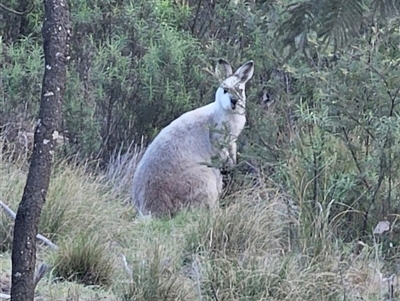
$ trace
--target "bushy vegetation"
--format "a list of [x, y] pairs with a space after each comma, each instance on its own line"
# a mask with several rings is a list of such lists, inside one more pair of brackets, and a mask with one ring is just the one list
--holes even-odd
[[[179, 213], [174, 219], [136, 219], [131, 207], [123, 204], [123, 197], [112, 193], [107, 187], [105, 178], [94, 177], [85, 173], [83, 167], [72, 168], [66, 162], [58, 164], [52, 178], [49, 197], [44, 208], [39, 232], [50, 236], [60, 249], [54, 252], [39, 243], [38, 262], [45, 262], [51, 266], [50, 271], [38, 285], [36, 294], [45, 300], [178, 300], [340, 300], [345, 296], [347, 300], [380, 300], [389, 294], [386, 281], [381, 278], [388, 273], [383, 266], [381, 245], [377, 243], [362, 243], [364, 248], [355, 255], [354, 250], [358, 243], [347, 244], [336, 238], [327, 226], [324, 212], [315, 213], [313, 223], [305, 224], [298, 215], [298, 209], [288, 206], [287, 198], [271, 182], [266, 186], [246, 189], [226, 199], [228, 206], [211, 212], [205, 209]], [[15, 210], [19, 199], [14, 197], [22, 193], [24, 179], [19, 168], [7, 168], [3, 164], [0, 174], [8, 177], [14, 188], [0, 189], [12, 193], [0, 196], [10, 201], [10, 206]], [[8, 273], [10, 265], [9, 246], [3, 245], [3, 252], [0, 258], [1, 273]], [[0, 237], [4, 235], [10, 228], [0, 227]], [[1, 223], [9, 219], [1, 213]], [[66, 182], [69, 189], [62, 189]], [[0, 290], [3, 284], [0, 280]]]
[[[108, 292], [123, 300], [305, 300], [340, 300], [360, 296], [368, 300], [381, 299], [383, 286], [374, 269], [388, 275], [394, 273], [400, 239], [397, 224], [399, 205], [399, 84], [399, 8], [396, 1], [371, 0], [357, 1], [200, 1], [153, 0], [149, 1], [70, 0], [73, 32], [62, 128], [65, 139], [58, 156], [62, 162], [95, 162], [88, 166], [59, 163], [54, 172], [39, 231], [64, 246], [57, 256], [49, 255], [55, 269], [53, 275], [87, 284], [96, 283], [87, 274], [91, 268], [102, 271], [98, 284], [108, 286]], [[131, 177], [141, 151], [161, 129], [183, 112], [212, 101], [217, 82], [211, 74], [216, 58], [224, 57], [236, 66], [252, 58], [255, 62], [256, 73], [248, 90], [247, 127], [240, 138], [238, 158], [240, 165], [232, 174], [220, 212], [185, 212], [171, 221], [132, 221], [135, 212], [126, 204]], [[24, 159], [31, 142], [34, 120], [37, 114], [43, 70], [42, 40], [41, 36], [42, 8], [40, 0], [36, 0], [30, 13], [20, 17], [0, 10], [0, 130], [5, 141], [1, 148], [8, 152], [21, 152]], [[0, 199], [11, 204], [14, 210], [20, 198], [25, 178], [24, 165], [13, 163], [5, 153], [0, 160]], [[0, 249], [6, 252], [10, 249], [11, 221], [1, 214]], [[383, 235], [372, 232], [378, 221], [388, 221], [392, 227]], [[75, 255], [87, 260], [82, 273], [75, 265]], [[125, 254], [132, 272], [131, 276], [121, 265], [121, 253]], [[8, 1], [11, 8], [25, 10], [24, 2]], [[93, 175], [93, 165], [102, 167]], [[101, 252], [105, 248], [111, 252], [106, 256]]]

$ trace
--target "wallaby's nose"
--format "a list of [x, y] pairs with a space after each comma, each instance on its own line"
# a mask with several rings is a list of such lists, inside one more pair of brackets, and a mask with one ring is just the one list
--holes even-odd
[[235, 110], [237, 102], [238, 102], [238, 99], [234, 98], [231, 98], [231, 107], [234, 111]]

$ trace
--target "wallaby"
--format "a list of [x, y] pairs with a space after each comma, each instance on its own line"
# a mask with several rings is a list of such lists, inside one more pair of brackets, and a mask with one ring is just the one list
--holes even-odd
[[243, 129], [246, 121], [245, 110], [246, 97], [245, 92], [245, 84], [252, 78], [254, 71], [254, 61], [249, 61], [244, 64], [233, 74], [231, 65], [221, 58], [217, 64], [215, 72], [220, 84], [216, 92], [214, 102], [183, 114], [162, 130], [148, 147], [138, 165], [134, 173], [132, 189], [132, 200], [140, 215], [162, 216], [167, 215], [172, 216], [185, 207], [198, 206], [214, 207], [221, 193], [223, 184], [221, 171], [213, 162], [214, 158], [236, 165], [236, 140]]

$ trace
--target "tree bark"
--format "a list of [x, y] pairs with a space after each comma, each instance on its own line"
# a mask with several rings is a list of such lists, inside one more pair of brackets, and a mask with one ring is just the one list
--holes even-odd
[[66, 80], [66, 70], [68, 55], [70, 28], [69, 12], [66, 0], [44, 0], [44, 17], [42, 33], [43, 37], [43, 45], [45, 60], [44, 76], [43, 77], [39, 118], [35, 129], [34, 146], [26, 184], [21, 201], [19, 205], [15, 221], [12, 254], [12, 278], [11, 301], [32, 301], [34, 297], [34, 275], [36, 260], [36, 237], [42, 208], [44, 204], [50, 180], [50, 176], [53, 162], [55, 141], [58, 134], [57, 130], [61, 120], [61, 113]]

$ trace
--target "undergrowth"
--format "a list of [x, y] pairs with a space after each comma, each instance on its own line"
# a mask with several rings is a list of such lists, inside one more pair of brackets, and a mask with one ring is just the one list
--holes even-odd
[[[346, 243], [334, 235], [336, 229], [324, 225], [323, 213], [309, 212], [310, 206], [293, 207], [290, 199], [265, 178], [264, 184], [256, 188], [244, 188], [224, 200], [225, 206], [212, 211], [196, 209], [181, 212], [173, 219], [136, 219], [134, 209], [126, 203], [126, 196], [114, 192], [107, 183], [107, 175], [92, 175], [85, 166], [72, 167], [64, 162], [58, 162], [54, 169], [48, 196], [43, 211], [39, 232], [49, 237], [61, 248], [57, 252], [39, 244], [38, 262], [50, 263], [51, 270], [39, 284], [36, 292], [45, 300], [97, 300], [103, 298], [110, 300], [319, 300], [382, 300], [389, 293], [380, 244], [366, 241], [357, 243]], [[23, 168], [1, 162], [0, 169], [1, 199], [16, 211], [25, 180]], [[3, 240], [0, 261], [3, 275], [10, 274], [10, 240], [5, 243], [3, 237], [10, 237], [12, 226], [10, 219], [1, 213], [0, 236]], [[314, 223], [305, 223], [301, 216], [313, 213]], [[363, 248], [354, 249], [362, 243]]]

